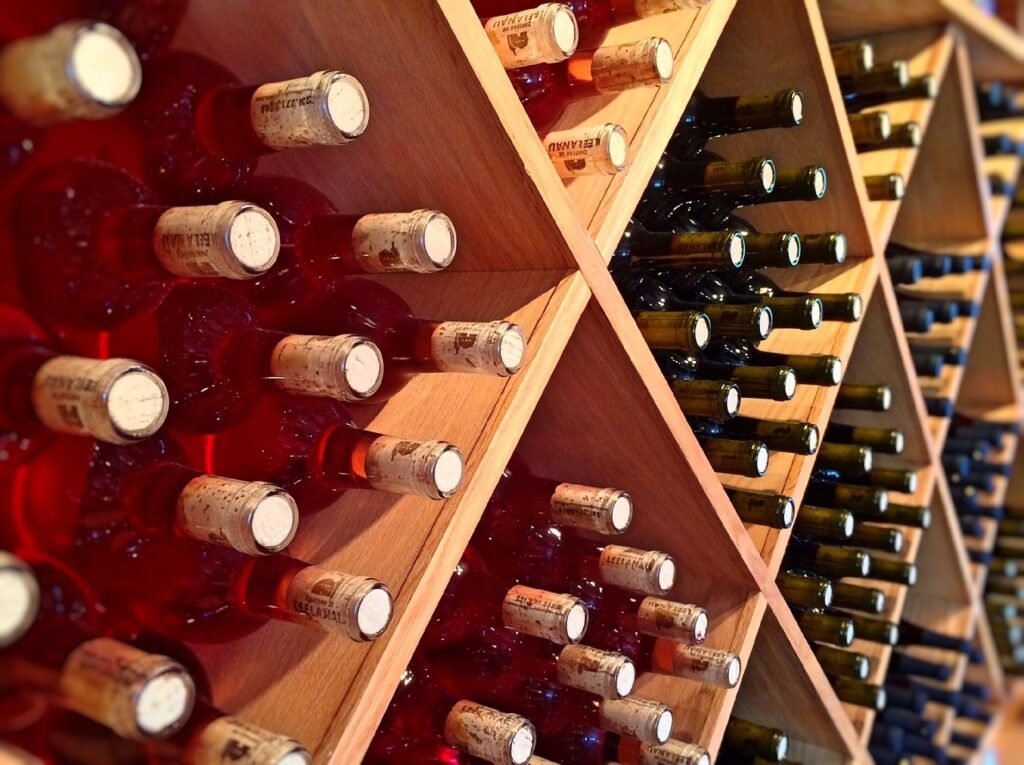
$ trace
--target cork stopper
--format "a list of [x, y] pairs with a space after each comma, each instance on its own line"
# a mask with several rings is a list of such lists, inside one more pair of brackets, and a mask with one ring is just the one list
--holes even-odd
[[557, 661], [557, 680], [563, 685], [597, 695], [607, 699], [623, 699], [631, 693], [636, 677], [636, 670], [631, 660], [624, 655], [583, 645], [568, 645], [560, 651]]
[[565, 179], [596, 174], [612, 175], [624, 170], [627, 164], [629, 146], [625, 130], [619, 125], [608, 123], [603, 125], [578, 128], [548, 133], [544, 138], [545, 147], [560, 177]]
[[245, 202], [227, 201], [216, 205], [168, 208], [158, 219], [153, 231], [153, 250], [162, 265], [169, 273], [188, 278], [219, 277], [234, 279], [254, 278], [268, 271], [276, 262], [280, 248], [280, 232], [274, 219], [263, 209]]
[[518, 715], [502, 712], [470, 701], [462, 700], [455, 703], [445, 720], [444, 733], [445, 739], [449, 745], [472, 756], [480, 758], [495, 765], [526, 765], [532, 757], [536, 741], [536, 732], [529, 720]]
[[741, 267], [745, 261], [746, 253], [746, 243], [742, 234], [738, 232], [731, 232], [728, 237], [726, 245], [727, 249], [727, 253], [731, 264], [736, 268]]
[[677, 676], [724, 688], [733, 688], [738, 684], [741, 672], [741, 662], [736, 654], [699, 645], [676, 644], [673, 648], [672, 659], [672, 673]]
[[263, 143], [270, 148], [280, 150], [319, 145], [342, 145], [350, 142], [365, 132], [369, 117], [369, 102], [361, 83], [353, 76], [337, 71], [319, 71], [306, 77], [262, 85], [254, 92], [250, 105], [250, 115], [253, 129]]
[[167, 415], [169, 398], [166, 387], [153, 371], [137, 362], [120, 358], [100, 360], [71, 356], [58, 356], [44, 363], [33, 380], [32, 401], [36, 416], [46, 427], [59, 432], [75, 435], [87, 435], [109, 443], [122, 445], [148, 438], [161, 427]]
[[664, 38], [654, 37], [631, 43], [598, 48], [593, 54], [591, 72], [594, 87], [600, 92], [611, 93], [647, 86], [664, 84], [671, 79], [674, 65], [671, 45]]
[[310, 565], [296, 573], [289, 585], [284, 598], [284, 607], [288, 612], [288, 619], [329, 632], [346, 635], [353, 641], [364, 642], [376, 639], [388, 628], [393, 612], [393, 600], [390, 591], [384, 584], [370, 577], [358, 576]]
[[284, 391], [295, 394], [327, 397], [348, 402], [360, 401], [374, 395], [383, 381], [384, 366], [382, 354], [378, 346], [364, 337], [353, 335], [326, 336], [288, 335], [275, 346], [270, 359], [270, 368], [275, 384]]
[[630, 495], [623, 491], [609, 488], [604, 489], [565, 483], [556, 487], [552, 495], [550, 505], [552, 522], [558, 526], [571, 527], [603, 534], [622, 534], [632, 522], [633, 506]]
[[69, 21], [55, 27], [44, 35], [21, 39], [8, 44], [0, 52], [0, 101], [22, 121], [41, 126], [78, 119], [96, 120], [112, 117], [133, 101], [141, 86], [141, 64], [130, 42], [115, 28], [99, 22]]
[[664, 552], [637, 549], [618, 545], [607, 545], [601, 552], [599, 559], [600, 576], [605, 583], [646, 594], [661, 595], [671, 590], [675, 583], [676, 566], [672, 557]]
[[226, 716], [217, 719], [204, 727], [189, 748], [189, 762], [193, 765], [221, 765], [226, 759], [239, 765], [312, 765], [312, 757], [302, 744], [295, 740], [267, 730], [236, 717]]
[[447, 268], [455, 258], [457, 239], [454, 224], [445, 214], [433, 210], [418, 210], [407, 213], [367, 214], [358, 220], [352, 233], [352, 250], [365, 272], [372, 273], [401, 272], [433, 273]]
[[711, 765], [711, 760], [707, 751], [697, 745], [675, 740], [670, 740], [663, 744], [641, 744], [639, 765]]
[[202, 475], [190, 481], [179, 494], [176, 515], [178, 529], [193, 539], [229, 547], [248, 555], [265, 555], [281, 551], [291, 542], [297, 530], [299, 517], [298, 508], [290, 495], [272, 484], [260, 482], [249, 482], [207, 475]]
[[654, 597], [646, 597], [641, 602], [637, 612], [637, 631], [655, 637], [661, 637], [689, 644], [702, 644], [706, 639], [709, 621], [706, 611], [699, 606], [672, 601]]
[[599, 708], [599, 724], [602, 729], [637, 739], [643, 742], [654, 743], [665, 743], [670, 737], [674, 720], [671, 708], [660, 702], [634, 697], [623, 699], [607, 699], [601, 702]]
[[432, 499], [444, 499], [453, 495], [461, 484], [464, 472], [464, 459], [458, 448], [444, 441], [415, 441], [380, 435], [370, 446], [365, 457], [367, 481], [377, 490], [420, 496]]
[[574, 53], [578, 44], [579, 34], [575, 16], [567, 5], [559, 3], [545, 3], [531, 9], [486, 19], [483, 26], [503, 67], [507, 69], [515, 69], [536, 64], [557, 63], [565, 60]]
[[98, 638], [79, 645], [65, 660], [60, 676], [60, 691], [67, 707], [109, 728], [122, 737], [134, 740], [170, 737], [188, 721], [194, 703], [195, 689], [192, 679], [180, 664], [164, 656], [149, 654], [117, 641], [105, 638]]
[[575, 644], [581, 640], [586, 630], [589, 619], [587, 608], [583, 600], [571, 595], [554, 593], [517, 584], [506, 592], [502, 606], [502, 619], [504, 626], [530, 636], [542, 638], [561, 645]]
[[18, 641], [34, 623], [38, 613], [40, 596], [38, 584], [30, 567], [12, 554], [0, 550], [0, 649], [8, 647]]
[[527, 345], [525, 334], [519, 326], [505, 321], [491, 322], [441, 322], [431, 335], [431, 354], [438, 369], [448, 372], [465, 372], [505, 377], [517, 373], [525, 361]]

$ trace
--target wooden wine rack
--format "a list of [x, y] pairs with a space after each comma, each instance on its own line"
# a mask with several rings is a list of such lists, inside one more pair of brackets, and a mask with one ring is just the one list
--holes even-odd
[[[1024, 79], [1024, 44], [950, 0], [715, 0], [705, 8], [634, 22], [609, 33], [609, 43], [662, 35], [676, 50], [676, 73], [670, 84], [572, 105], [556, 128], [610, 121], [624, 125], [631, 141], [631, 166], [620, 176], [559, 180], [467, 0], [371, 0], [266, 2], [194, 0], [178, 43], [225, 63], [245, 81], [281, 79], [323, 68], [339, 68], [358, 76], [372, 98], [368, 133], [345, 149], [310, 150], [266, 158], [263, 171], [300, 176], [325, 192], [344, 213], [434, 207], [450, 215], [459, 231], [459, 255], [448, 273], [380, 276], [421, 315], [470, 320], [508, 318], [524, 326], [530, 342], [524, 371], [508, 380], [424, 375], [382, 407], [356, 411], [360, 427], [452, 441], [467, 454], [467, 480], [457, 496], [440, 504], [410, 497], [350, 497], [305, 524], [292, 550], [298, 557], [378, 577], [394, 589], [397, 615], [389, 632], [374, 644], [357, 646], [273, 624], [234, 645], [196, 649], [210, 673], [216, 704], [303, 740], [321, 763], [360, 763], [402, 674], [513, 450], [540, 473], [567, 480], [619, 486], [632, 493], [638, 513], [626, 541], [671, 552], [682, 567], [674, 597], [707, 606], [712, 622], [708, 644], [740, 653], [746, 668], [740, 688], [729, 692], [666, 676], [644, 675], [637, 690], [673, 705], [677, 735], [717, 751], [731, 711], [790, 732], [791, 758], [808, 763], [869, 762], [866, 746], [873, 715], [840, 703], [774, 583], [790, 534], [741, 523], [607, 272], [607, 263], [676, 124], [698, 83], [712, 95], [798, 87], [806, 96], [805, 123], [799, 129], [721, 139], [715, 149], [729, 157], [763, 152], [785, 165], [823, 163], [830, 176], [825, 200], [750, 210], [751, 222], [806, 233], [838, 230], [848, 237], [851, 258], [842, 266], [772, 273], [788, 289], [861, 292], [868, 303], [860, 324], [827, 323], [814, 333], [774, 332], [767, 349], [833, 353], [843, 358], [847, 381], [890, 383], [896, 403], [884, 422], [903, 428], [908, 442], [899, 464], [919, 471], [919, 491], [900, 500], [930, 506], [935, 516], [930, 530], [909, 533], [904, 559], [917, 560], [922, 577], [912, 590], [887, 584], [891, 620], [906, 612], [916, 623], [967, 638], [977, 633], [990, 661], [969, 670], [1001, 693], [1001, 671], [979, 602], [985, 571], [970, 564], [938, 455], [948, 426], [927, 417], [882, 254], [891, 236], [906, 244], [956, 246], [990, 253], [994, 270], [961, 286], [983, 302], [982, 316], [963, 325], [961, 339], [973, 346], [969, 365], [946, 384], [964, 412], [1001, 421], [1020, 421], [1022, 397], [1008, 300], [997, 244], [1009, 203], [989, 197], [986, 171], [1016, 179], [1021, 163], [983, 161], [972, 88], [972, 62], [982, 76]], [[908, 57], [913, 74], [933, 73], [941, 83], [939, 99], [892, 106], [894, 121], [917, 120], [926, 132], [921, 148], [857, 155], [829, 54], [829, 41], [869, 33], [883, 58]], [[744, 402], [743, 414], [811, 421], [823, 429], [832, 417], [836, 389], [801, 386], [792, 402]], [[777, 453], [768, 476], [758, 481], [727, 477], [731, 485], [785, 492], [801, 502], [815, 460]], [[862, 175], [898, 171], [910, 182], [903, 202], [869, 203]], [[874, 681], [884, 675], [890, 650], [857, 644], [875, 657]], [[955, 723], [948, 708], [932, 709], [947, 740]], [[867, 414], [837, 416], [851, 423], [881, 422]], [[1016, 444], [1008, 444], [999, 458], [1013, 460]]]

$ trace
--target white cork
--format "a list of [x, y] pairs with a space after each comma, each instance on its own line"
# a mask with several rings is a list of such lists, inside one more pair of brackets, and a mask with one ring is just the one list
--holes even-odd
[[281, 150], [318, 145], [341, 145], [351, 142], [365, 131], [369, 118], [369, 102], [361, 83], [353, 76], [332, 70], [317, 72], [306, 77], [262, 85], [255, 91], [250, 104], [250, 116], [253, 128], [262, 142], [270, 148]]
[[299, 742], [255, 725], [236, 717], [224, 716], [208, 724], [190, 743], [188, 755], [189, 765], [221, 765], [228, 760], [234, 765], [312, 765], [311, 755]]
[[89, 435], [108, 443], [125, 444], [149, 437], [161, 427], [167, 415], [169, 398], [166, 388], [158, 376], [147, 367], [127, 359], [109, 359], [104, 361], [72, 356], [58, 356], [44, 363], [33, 380], [32, 401], [36, 415], [44, 425], [59, 432], [77, 435]]
[[379, 388], [383, 380], [384, 362], [378, 346], [364, 337], [353, 335], [326, 336], [288, 335], [279, 342], [272, 352], [270, 366], [275, 384], [284, 391], [296, 394], [328, 397], [347, 402], [360, 401], [373, 395]]
[[445, 721], [444, 736], [449, 745], [472, 756], [480, 758], [494, 765], [525, 765], [531, 759], [536, 743], [536, 731], [528, 720], [518, 715], [507, 713], [463, 699], [454, 704]]
[[783, 387], [787, 399], [792, 398], [795, 393], [797, 383], [795, 375], [792, 371], [787, 371], [784, 378]]
[[804, 115], [804, 100], [802, 94], [799, 92], [794, 92], [790, 102], [792, 119], [793, 123], [798, 125], [802, 122]]
[[175, 725], [191, 702], [192, 688], [179, 674], [164, 674], [153, 679], [144, 686], [138, 695], [136, 705], [138, 724], [141, 731], [151, 734], [157, 734]]
[[655, 637], [660, 637], [690, 644], [702, 644], [706, 638], [708, 626], [707, 612], [699, 606], [677, 602], [655, 597], [646, 597], [641, 602], [636, 613], [637, 631]]
[[[795, 508], [795, 503], [792, 499], [787, 497], [782, 510], [782, 522], [784, 528], [789, 528], [794, 523], [796, 511]], [[815, 444], [815, 452], [817, 449], [817, 441]]]
[[661, 595], [669, 591], [675, 583], [675, 564], [670, 555], [659, 551], [644, 550], [617, 545], [607, 545], [601, 552], [599, 559], [600, 576], [605, 583], [646, 594]]
[[842, 534], [844, 538], [849, 538], [852, 534], [854, 530], [854, 518], [850, 513], [844, 516], [842, 528]]
[[0, 648], [4, 648], [16, 642], [27, 632], [34, 622], [38, 614], [40, 594], [38, 584], [29, 566], [13, 555], [0, 550]]
[[663, 743], [669, 739], [673, 723], [673, 712], [668, 706], [660, 702], [634, 697], [618, 699], [606, 699], [601, 701], [598, 709], [599, 715], [599, 724], [602, 729], [650, 743]]
[[550, 502], [551, 520], [555, 525], [576, 528], [603, 534], [619, 534], [625, 531], [632, 521], [633, 505], [630, 495], [620, 490], [564, 483], [557, 486], [553, 492]]
[[762, 164], [761, 171], [761, 180], [763, 191], [767, 193], [773, 191], [776, 184], [777, 172], [774, 163], [770, 161], [767, 161]]
[[851, 315], [854, 321], [858, 321], [862, 318], [863, 312], [863, 300], [860, 294], [856, 294], [851, 303]]
[[361, 600], [357, 609], [357, 623], [363, 636], [375, 637], [383, 633], [390, 622], [393, 610], [393, 601], [390, 592], [381, 585], [370, 590]]
[[547, 151], [558, 174], [564, 179], [597, 174], [613, 175], [624, 170], [627, 164], [629, 148], [625, 130], [620, 125], [608, 124], [552, 132], [546, 135], [543, 140]]
[[282, 601], [290, 620], [330, 632], [347, 635], [353, 641], [362, 642], [375, 640], [388, 628], [393, 611], [393, 599], [387, 587], [373, 578], [348, 574], [312, 565], [299, 571], [292, 579]]
[[820, 440], [820, 435], [816, 426], [812, 426], [807, 438], [807, 445], [808, 451], [812, 454], [817, 452]]
[[824, 311], [823, 306], [820, 300], [815, 299], [811, 301], [810, 314], [810, 322], [814, 328], [818, 328], [823, 320]]
[[563, 645], [575, 644], [581, 640], [588, 624], [588, 614], [585, 604], [575, 596], [555, 593], [518, 584], [507, 591], [502, 604], [502, 622], [504, 626], [521, 633]]
[[562, 685], [610, 699], [624, 699], [632, 690], [636, 675], [635, 668], [630, 659], [616, 652], [606, 651], [583, 645], [568, 645], [559, 652], [556, 669], [558, 682]]
[[445, 214], [433, 210], [417, 210], [407, 213], [389, 213], [365, 215], [355, 223], [352, 235], [352, 250], [364, 271], [371, 273], [403, 272], [432, 273], [448, 268], [455, 256], [458, 241], [454, 225]]
[[619, 92], [640, 87], [663, 84], [671, 78], [674, 63], [670, 44], [662, 38], [654, 37], [626, 44], [602, 47], [593, 52], [591, 71], [593, 85], [598, 91], [608, 93]]
[[78, 119], [104, 119], [113, 116], [134, 100], [141, 85], [141, 64], [129, 41], [113, 27], [98, 22], [70, 21], [52, 28], [48, 33], [11, 42], [0, 51], [0, 101], [21, 120], [38, 125], [45, 125]]
[[735, 654], [699, 645], [676, 644], [673, 654], [673, 675], [724, 688], [733, 688], [738, 683], [741, 671], [740, 658]]
[[545, 3], [535, 8], [505, 15], [492, 17], [484, 21], [484, 29], [504, 69], [514, 69], [531, 65], [563, 61], [574, 53], [578, 43], [579, 33], [575, 17], [569, 7], [560, 3]]
[[641, 744], [639, 765], [711, 765], [711, 761], [707, 751], [697, 745], [675, 740], [669, 740], [663, 744]]
[[798, 235], [794, 234], [787, 237], [786, 249], [787, 259], [790, 266], [796, 266], [800, 260], [802, 249], [802, 244]]
[[525, 361], [527, 345], [525, 334], [519, 326], [506, 321], [488, 322], [453, 322], [440, 322], [433, 332], [431, 338], [431, 354], [437, 367], [446, 372], [465, 372], [504, 377], [517, 373]]
[[419, 496], [437, 500], [444, 499], [455, 493], [461, 484], [464, 473], [464, 459], [458, 448], [444, 441], [415, 441], [380, 435], [370, 446], [365, 457], [367, 481], [377, 490]]

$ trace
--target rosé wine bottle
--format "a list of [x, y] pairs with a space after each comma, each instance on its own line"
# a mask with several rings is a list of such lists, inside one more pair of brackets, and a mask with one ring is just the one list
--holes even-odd
[[[565, 0], [564, 5], [568, 7], [574, 14], [581, 38], [593, 38], [601, 36], [612, 27], [638, 19], [685, 9], [689, 10], [700, 9], [712, 0]], [[479, 15], [486, 17], [513, 13], [529, 9], [537, 4], [531, 0], [473, 0], [472, 5]]]
[[0, 304], [0, 468], [0, 474], [31, 458], [49, 443], [55, 433], [92, 437], [104, 442], [123, 445], [148, 438], [160, 428], [168, 414], [168, 393], [161, 379], [148, 367], [128, 359], [112, 358], [104, 361], [60, 354], [41, 328], [21, 310], [9, 305]]
[[671, 79], [673, 67], [673, 56], [670, 44], [662, 38], [650, 38], [622, 45], [605, 46], [595, 50], [579, 51], [564, 62], [524, 67], [511, 71], [509, 75], [518, 96], [538, 132], [543, 135], [550, 131], [569, 104], [584, 99], [598, 97], [631, 89], [664, 84]]
[[155, 308], [178, 280], [192, 278], [252, 279], [273, 267], [280, 247], [276, 223], [268, 213], [249, 202], [227, 201], [208, 206], [168, 207], [159, 203], [151, 192], [126, 173], [110, 165], [80, 160], [51, 165], [32, 174], [19, 189], [13, 204], [13, 232], [23, 292], [32, 307], [53, 322], [79, 328], [108, 329], [145, 310]]
[[229, 643], [258, 630], [271, 620], [287, 621], [361, 642], [377, 639], [389, 626], [393, 608], [389, 588], [375, 579], [320, 567], [281, 554], [253, 557], [228, 548], [168, 537], [142, 538], [135, 534], [114, 534], [104, 545], [95, 545], [81, 552], [82, 568], [91, 577], [114, 618], [120, 620], [119, 630], [133, 634], [145, 629], [178, 641], [202, 643]]
[[[7, 523], [18, 532], [17, 545], [64, 555], [77, 547], [104, 543], [111, 535], [135, 533], [143, 537], [169, 535], [221, 545], [249, 555], [265, 555], [285, 549], [297, 530], [298, 510], [292, 497], [271, 483], [241, 481], [206, 474], [186, 466], [180, 447], [169, 437], [159, 435], [138, 444], [120, 447], [78, 438], [58, 438], [48, 449], [17, 469], [8, 501], [10, 518], [0, 521], [0, 535]], [[10, 544], [6, 538], [0, 538], [0, 544]]]
[[32, 554], [14, 555], [0, 552], [0, 599], [6, 606], [0, 632], [0, 646], [11, 644], [0, 656], [0, 672], [9, 681], [35, 689], [57, 704], [102, 724], [123, 737], [139, 740], [171, 736], [183, 726], [191, 713], [194, 699], [194, 684], [184, 667], [167, 657], [147, 653], [106, 636], [103, 613], [93, 594], [79, 575], [54, 559]]
[[3, 24], [11, 22], [6, 7], [0, 27], [0, 187], [9, 185], [16, 177], [20, 169], [34, 163], [79, 155], [84, 155], [116, 161], [131, 161], [138, 139], [127, 120], [116, 116], [135, 99], [141, 86], [141, 64], [130, 42], [113, 27], [95, 20], [69, 20], [51, 27], [44, 24], [30, 31], [34, 36], [22, 36], [17, 29], [5, 29]]
[[530, 721], [521, 716], [494, 709], [443, 691], [436, 682], [427, 666], [416, 657], [406, 671], [364, 761], [368, 765], [405, 765], [413, 762], [424, 765], [460, 765], [483, 761], [495, 765], [525, 765], [531, 761], [536, 741], [536, 732]]
[[332, 336], [287, 334], [262, 327], [251, 304], [232, 292], [208, 283], [185, 283], [175, 286], [158, 307], [116, 327], [109, 335], [109, 352], [118, 355], [131, 352], [151, 364], [163, 376], [171, 396], [171, 422], [176, 426], [193, 433], [215, 433], [241, 420], [263, 395], [285, 393], [304, 396], [321, 396], [354, 403], [371, 396], [379, 387], [383, 372], [381, 354], [375, 344], [353, 333]]
[[707, 751], [696, 745], [673, 739], [660, 743], [646, 743], [576, 721], [571, 721], [552, 736], [538, 737], [538, 753], [554, 762], [578, 765], [604, 765], [609, 762], [626, 762], [641, 765], [711, 765], [711, 759]]
[[464, 474], [464, 459], [457, 447], [440, 440], [419, 441], [383, 435], [357, 428], [341, 404], [325, 399], [276, 396], [262, 398], [241, 423], [218, 434], [201, 439], [195, 446], [203, 451], [200, 458], [206, 471], [253, 481], [269, 481], [285, 488], [294, 496], [303, 515], [318, 513], [350, 489], [366, 489], [419, 496], [432, 499], [446, 499], [458, 490]]
[[294, 331], [317, 333], [354, 333], [367, 337], [380, 347], [385, 366], [383, 383], [373, 396], [373, 401], [383, 401], [401, 389], [415, 374], [453, 372], [481, 374], [504, 378], [519, 371], [526, 359], [526, 337], [521, 327], [506, 321], [480, 322], [452, 321], [433, 321], [416, 317], [402, 298], [387, 287], [369, 280], [349, 279], [342, 282], [333, 282], [313, 291], [303, 300], [288, 307], [286, 311], [272, 311], [262, 316], [269, 326]]
[[250, 86], [241, 85], [232, 73], [210, 60], [196, 54], [174, 51], [155, 56], [146, 69], [146, 86], [131, 110], [139, 130], [147, 137], [142, 160], [143, 177], [169, 202], [215, 202], [250, 176], [260, 156], [277, 151], [309, 146], [343, 145], [352, 141], [365, 131], [369, 116], [368, 100], [361, 84], [352, 76], [336, 71], [321, 71], [296, 79]]
[[361, 215], [340, 214], [327, 197], [305, 182], [290, 177], [258, 175], [236, 190], [238, 196], [259, 205], [273, 216], [281, 233], [281, 253], [274, 268], [256, 279], [235, 285], [235, 289], [259, 306], [262, 316], [284, 315], [322, 285], [355, 274], [400, 272], [433, 273], [444, 269], [453, 261], [456, 250], [456, 232], [451, 220], [442, 213], [433, 210]]
[[615, 535], [623, 533], [632, 521], [633, 505], [628, 493], [619, 489], [594, 487], [544, 478], [533, 474], [524, 460], [517, 455], [513, 455], [496, 488], [478, 525], [476, 533], [480, 538], [507, 539], [516, 538], [528, 528], [549, 526], [577, 529], [603, 535]]

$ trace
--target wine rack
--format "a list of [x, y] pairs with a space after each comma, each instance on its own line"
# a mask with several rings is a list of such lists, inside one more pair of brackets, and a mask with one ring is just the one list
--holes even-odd
[[[623, 174], [559, 180], [468, 0], [249, 3], [244, 0], [193, 0], [176, 45], [211, 57], [253, 83], [338, 66], [358, 77], [371, 97], [370, 129], [343, 152], [315, 149], [265, 159], [262, 168], [310, 181], [346, 213], [434, 207], [452, 217], [459, 235], [459, 257], [444, 274], [373, 276], [403, 297], [417, 315], [517, 322], [526, 332], [529, 350], [523, 371], [508, 379], [423, 374], [384, 405], [357, 410], [359, 427], [449, 441], [461, 447], [468, 463], [462, 489], [444, 503], [389, 495], [350, 497], [304, 524], [290, 552], [301, 559], [379, 577], [394, 591], [396, 612], [390, 630], [373, 644], [343, 644], [274, 623], [233, 645], [193, 647], [210, 676], [216, 704], [303, 741], [319, 763], [358, 764], [513, 451], [544, 476], [627, 489], [639, 510], [624, 542], [671, 553], [682, 569], [672, 597], [706, 606], [712, 620], [707, 645], [737, 653], [746, 666], [739, 688], [727, 690], [651, 673], [638, 678], [639, 694], [667, 702], [675, 712], [674, 735], [717, 752], [730, 714], [785, 729], [792, 739], [789, 758], [806, 763], [864, 762], [875, 713], [840, 702], [775, 583], [791, 532], [741, 523], [606, 268], [688, 99], [699, 88], [713, 94], [796, 88], [805, 94], [805, 125], [772, 137], [769, 154], [785, 165], [821, 162], [830, 174], [824, 200], [750, 212], [750, 219], [804, 234], [832, 230], [845, 233], [851, 254], [843, 265], [771, 272], [785, 290], [863, 293], [867, 307], [860, 323], [827, 323], [813, 333], [777, 330], [764, 348], [840, 356], [848, 383], [888, 382], [894, 405], [883, 422], [905, 433], [905, 452], [889, 464], [918, 472], [917, 491], [893, 499], [932, 509], [931, 528], [909, 529], [900, 560], [917, 563], [921, 578], [913, 588], [872, 581], [888, 595], [884, 619], [913, 623], [979, 644], [987, 661], [969, 668], [960, 657], [947, 686], [957, 689], [966, 677], [1002, 695], [1002, 671], [982, 604], [986, 566], [969, 562], [968, 550], [991, 550], [996, 529], [965, 543], [940, 457], [949, 422], [928, 417], [883, 254], [889, 242], [988, 253], [993, 269], [941, 285], [981, 304], [980, 316], [957, 325], [956, 342], [973, 351], [940, 385], [963, 414], [995, 422], [1022, 422], [1024, 409], [1008, 293], [997, 244], [1011, 201], [989, 195], [987, 174], [1017, 182], [1020, 159], [983, 158], [971, 80], [1024, 73], [1024, 43], [1007, 40], [951, 0], [893, 2], [840, 0], [713, 0], [706, 8], [631, 22], [608, 33], [607, 44], [659, 35], [673, 45], [676, 73], [670, 83], [572, 105], [554, 129], [611, 121], [623, 125], [630, 142], [630, 165]], [[857, 154], [828, 43], [869, 33], [881, 59], [908, 58], [913, 75], [933, 74], [940, 86], [936, 100], [903, 102], [890, 108], [894, 122], [917, 121], [925, 135], [919, 148]], [[743, 415], [776, 419], [882, 425], [881, 415], [833, 411], [837, 388], [800, 386], [790, 402], [744, 401]], [[728, 486], [785, 493], [800, 507], [816, 460], [778, 452], [763, 479], [724, 478]], [[1015, 480], [1001, 480], [986, 502], [1024, 500], [1024, 468], [1013, 437], [991, 459], [1018, 463]], [[903, 201], [869, 202], [863, 176], [899, 172], [908, 184]], [[978, 730], [946, 705], [930, 704], [925, 714], [940, 723], [934, 742], [950, 746], [954, 730]], [[859, 641], [852, 647], [872, 657], [871, 684], [883, 681], [893, 648]], [[757, 138], [739, 135], [721, 139], [720, 152], [737, 157], [757, 153]]]

